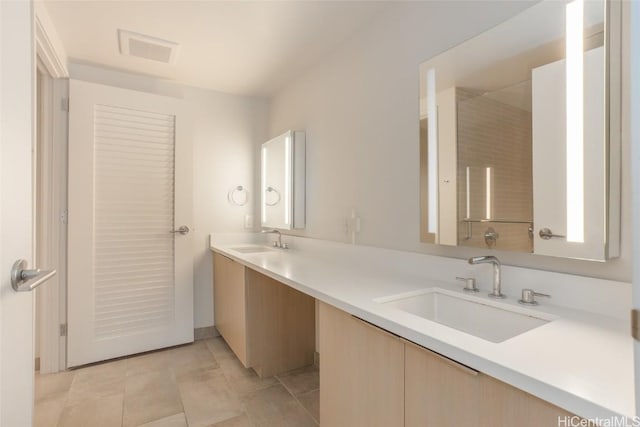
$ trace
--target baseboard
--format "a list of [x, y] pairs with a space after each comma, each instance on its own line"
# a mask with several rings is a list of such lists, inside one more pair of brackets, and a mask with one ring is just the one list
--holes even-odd
[[195, 328], [194, 331], [194, 341], [208, 339], [220, 336], [220, 334], [215, 327], [216, 326], [210, 326], [208, 327]]

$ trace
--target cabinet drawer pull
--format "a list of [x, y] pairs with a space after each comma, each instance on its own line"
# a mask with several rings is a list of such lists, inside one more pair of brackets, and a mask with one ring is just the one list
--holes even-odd
[[219, 252], [213, 252], [217, 255], [230, 261], [235, 262], [233, 259], [228, 256], [225, 255]]
[[411, 345], [421, 350], [429, 353], [440, 360], [446, 363], [452, 367], [457, 369], [472, 376], [478, 376], [480, 372], [476, 370], [458, 362], [443, 355], [420, 345], [411, 341], [404, 339], [406, 345]]
[[399, 339], [403, 339], [399, 335], [395, 334], [372, 323], [358, 317], [354, 315], [351, 315], [351, 319], [352, 318], [365, 326], [371, 328], [389, 335], [394, 338]]

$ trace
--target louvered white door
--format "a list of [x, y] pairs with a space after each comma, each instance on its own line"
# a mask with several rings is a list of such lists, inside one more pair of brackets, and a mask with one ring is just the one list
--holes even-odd
[[184, 117], [180, 114], [181, 100], [81, 81], [70, 80], [69, 142], [68, 339], [68, 367], [80, 365], [193, 341], [193, 272], [189, 234], [171, 233], [181, 226], [189, 226], [191, 218], [191, 152], [186, 139]]

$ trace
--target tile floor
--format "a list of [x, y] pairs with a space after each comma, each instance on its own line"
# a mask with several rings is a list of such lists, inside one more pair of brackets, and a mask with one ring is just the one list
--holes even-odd
[[313, 367], [304, 368], [271, 378], [261, 379], [250, 368], [246, 370], [220, 337], [183, 346], [108, 362], [57, 374], [41, 375], [36, 372], [34, 427], [109, 427], [113, 426], [132, 427], [246, 427], [296, 427], [317, 426], [319, 417], [319, 382], [318, 369]]

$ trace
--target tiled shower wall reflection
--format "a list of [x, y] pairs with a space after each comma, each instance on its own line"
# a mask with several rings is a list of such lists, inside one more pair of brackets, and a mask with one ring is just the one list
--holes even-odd
[[[491, 227], [499, 234], [494, 249], [531, 252], [533, 248], [533, 241], [529, 236], [529, 223], [520, 223], [516, 221], [531, 221], [533, 213], [532, 203], [532, 163], [531, 112], [482, 95], [477, 95], [470, 91], [458, 88], [456, 92], [457, 104], [457, 146], [458, 160], [457, 164], [458, 222], [458, 245], [487, 248], [483, 234]], [[473, 220], [487, 219], [487, 212], [492, 220], [515, 221], [511, 223], [485, 222], [473, 222], [469, 228], [464, 220], [468, 212]], [[490, 197], [487, 198], [486, 179], [477, 180], [478, 172], [486, 169], [490, 168]], [[472, 178], [469, 188], [469, 206], [467, 206], [467, 168], [477, 173], [470, 173]]]

